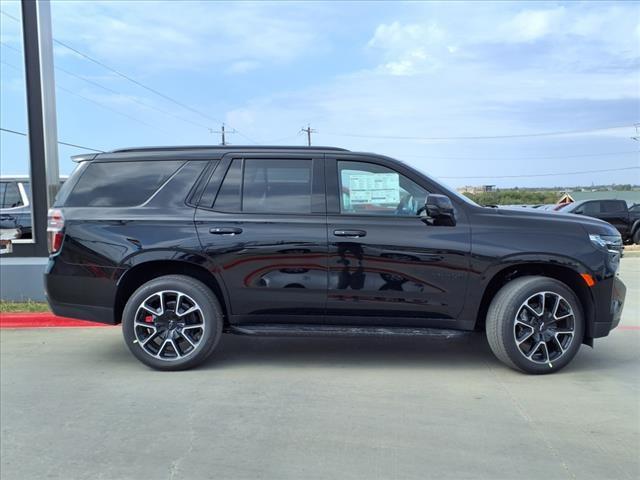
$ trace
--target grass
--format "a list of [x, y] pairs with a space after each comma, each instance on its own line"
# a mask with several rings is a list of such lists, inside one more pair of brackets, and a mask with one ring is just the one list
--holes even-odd
[[0, 300], [0, 313], [44, 312], [49, 312], [49, 308], [46, 302], [37, 302], [29, 300], [22, 302], [17, 302]]

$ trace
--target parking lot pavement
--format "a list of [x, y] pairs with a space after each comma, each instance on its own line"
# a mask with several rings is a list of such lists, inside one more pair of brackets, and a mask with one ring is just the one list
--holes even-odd
[[596, 343], [595, 349], [583, 347], [572, 365], [552, 376], [527, 376], [507, 369], [495, 360], [480, 334], [449, 341], [420, 338], [356, 339], [285, 339], [224, 336], [218, 353], [202, 368], [188, 372], [159, 373], [142, 366], [126, 351], [119, 328], [92, 329], [2, 330], [0, 371], [1, 473], [2, 479], [191, 479], [424, 478], [623, 479], [640, 478], [640, 258], [624, 258], [622, 270], [629, 294], [621, 328]]

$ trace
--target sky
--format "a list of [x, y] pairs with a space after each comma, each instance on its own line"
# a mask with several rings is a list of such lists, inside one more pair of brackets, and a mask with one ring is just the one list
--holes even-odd
[[[55, 67], [58, 140], [100, 150], [132, 146], [218, 144], [220, 124], [233, 131], [226, 139], [233, 144], [305, 145], [306, 137], [300, 129], [311, 124], [313, 143], [389, 155], [419, 168], [453, 186], [493, 184], [503, 187], [543, 187], [640, 182], [640, 167], [639, 141], [633, 140], [640, 117], [640, 3], [636, 2], [267, 2], [52, 2]], [[0, 14], [1, 127], [26, 133], [25, 94], [20, 24], [7, 15]], [[2, 131], [0, 138], [0, 174], [28, 173], [27, 138]], [[69, 157], [87, 150], [59, 145], [60, 173], [68, 175], [74, 166]], [[2, 12], [20, 18], [19, 1], [1, 0]], [[113, 69], [108, 70], [64, 46], [68, 46]], [[114, 69], [139, 83], [125, 80]], [[537, 136], [557, 132], [581, 132]]]

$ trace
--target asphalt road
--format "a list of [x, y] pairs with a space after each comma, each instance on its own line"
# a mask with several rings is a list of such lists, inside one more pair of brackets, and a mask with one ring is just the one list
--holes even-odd
[[291, 339], [223, 337], [219, 351], [202, 369], [175, 373], [155, 373], [137, 362], [124, 347], [119, 328], [95, 329], [3, 330], [0, 334], [1, 479], [310, 479], [472, 478], [537, 479], [640, 479], [640, 284], [640, 257], [623, 259], [622, 276], [628, 287], [628, 299], [620, 330], [597, 342], [594, 350], [584, 346], [572, 364], [557, 375], [530, 377], [505, 368], [493, 357], [481, 334], [449, 341], [420, 338], [364, 339]]

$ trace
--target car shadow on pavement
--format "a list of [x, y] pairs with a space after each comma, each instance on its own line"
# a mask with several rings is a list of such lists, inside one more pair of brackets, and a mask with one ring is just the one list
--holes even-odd
[[338, 337], [331, 338], [311, 337], [288, 338], [276, 337], [249, 337], [230, 335], [223, 335], [219, 345], [213, 355], [201, 368], [241, 367], [250, 365], [294, 367], [300, 366], [368, 368], [372, 367], [397, 368], [433, 367], [438, 368], [445, 366], [449, 368], [486, 368], [488, 361], [493, 363], [494, 360], [483, 334], [470, 333], [451, 339], [436, 339], [424, 337]]

